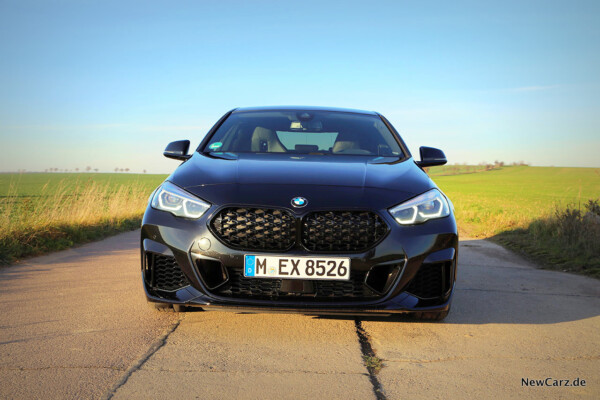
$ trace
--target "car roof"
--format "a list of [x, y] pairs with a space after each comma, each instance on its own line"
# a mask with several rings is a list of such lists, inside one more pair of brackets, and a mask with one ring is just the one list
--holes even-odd
[[379, 114], [373, 111], [369, 111], [354, 109], [341, 108], [331, 107], [309, 106], [264, 106], [260, 107], [242, 107], [234, 109], [232, 113], [241, 112], [266, 111], [322, 111], [341, 112], [363, 114], [373, 115], [377, 115]]

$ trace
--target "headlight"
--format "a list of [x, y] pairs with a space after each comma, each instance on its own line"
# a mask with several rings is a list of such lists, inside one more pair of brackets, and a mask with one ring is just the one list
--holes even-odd
[[201, 200], [180, 188], [169, 182], [164, 182], [164, 184], [156, 190], [151, 205], [155, 209], [169, 212], [176, 216], [196, 219], [200, 217], [210, 208], [210, 204]]
[[402, 225], [409, 225], [423, 223], [431, 219], [435, 219], [448, 216], [450, 212], [448, 202], [444, 195], [438, 189], [433, 189], [404, 203], [394, 207], [389, 210], [390, 214], [394, 217], [397, 222]]

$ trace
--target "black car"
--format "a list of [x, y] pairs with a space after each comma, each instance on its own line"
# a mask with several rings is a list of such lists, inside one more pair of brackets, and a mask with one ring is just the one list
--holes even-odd
[[145, 292], [149, 303], [158, 309], [181, 309], [185, 306], [196, 306], [205, 309], [235, 309], [247, 311], [285, 311], [313, 314], [390, 315], [396, 313], [411, 313], [417, 318], [442, 320], [449, 312], [456, 274], [458, 238], [452, 203], [435, 185], [422, 168], [446, 163], [445, 154], [436, 148], [420, 147], [421, 161], [415, 161], [399, 134], [383, 116], [375, 112], [317, 107], [236, 108], [222, 117], [209, 132], [193, 154], [188, 154], [190, 142], [186, 140], [169, 143], [163, 155], [183, 162], [167, 180], [152, 193], [143, 220], [141, 234], [142, 275]]

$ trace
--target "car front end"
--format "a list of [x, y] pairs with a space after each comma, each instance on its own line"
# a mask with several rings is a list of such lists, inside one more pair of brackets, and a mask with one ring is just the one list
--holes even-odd
[[[458, 235], [451, 203], [403, 148], [404, 157], [388, 154], [368, 156], [354, 151], [343, 156], [328, 156], [317, 152], [281, 152], [265, 155], [263, 151], [247, 152], [196, 151], [152, 195], [143, 219], [141, 234], [142, 278], [147, 301], [159, 306], [196, 306], [205, 309], [218, 309], [316, 314], [388, 315], [398, 313], [414, 313], [441, 320], [450, 308], [456, 274]], [[200, 151], [215, 142], [210, 132], [199, 148]]]

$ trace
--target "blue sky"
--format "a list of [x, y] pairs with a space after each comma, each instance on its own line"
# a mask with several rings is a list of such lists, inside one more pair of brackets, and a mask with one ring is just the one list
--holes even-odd
[[0, 0], [0, 171], [93, 168], [111, 172], [115, 167], [168, 174], [177, 164], [160, 156], [168, 141], [190, 138], [194, 147], [223, 113], [238, 106], [299, 104], [356, 108], [380, 111], [398, 128], [415, 155], [422, 144], [444, 149], [450, 163], [509, 162], [522, 160], [537, 165], [600, 167], [600, 1], [505, 1], [501, 2], [397, 1], [305, 1], [301, 2], [233, 1], [52, 1]]

